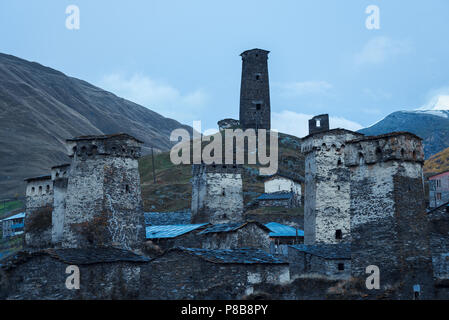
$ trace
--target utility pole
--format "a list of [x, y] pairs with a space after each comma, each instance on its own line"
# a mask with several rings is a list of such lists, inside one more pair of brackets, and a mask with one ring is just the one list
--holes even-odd
[[154, 151], [153, 147], [151, 147], [152, 155], [152, 163], [153, 177], [153, 181], [155, 185], [156, 183], [155, 167], [154, 156]]

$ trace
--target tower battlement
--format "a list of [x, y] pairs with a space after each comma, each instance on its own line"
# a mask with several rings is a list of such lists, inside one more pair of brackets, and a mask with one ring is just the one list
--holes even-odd
[[121, 133], [120, 134], [93, 136], [83, 136], [66, 140], [69, 152], [69, 156], [81, 159], [94, 158], [101, 156], [123, 157], [126, 158], [138, 159], [141, 155], [141, 145], [143, 142], [127, 134]]
[[213, 164], [209, 165], [203, 164], [199, 164], [197, 165], [192, 165], [192, 176], [204, 173], [214, 173], [235, 174], [242, 174], [242, 165], [228, 164], [217, 165]]
[[347, 142], [347, 148], [345, 154], [345, 162], [348, 167], [357, 166], [361, 164], [367, 164], [369, 165], [381, 162], [394, 161], [418, 162], [423, 163], [424, 161], [424, 154], [422, 142], [422, 139], [412, 133], [404, 132], [398, 132], [378, 136], [366, 137], [356, 139]]

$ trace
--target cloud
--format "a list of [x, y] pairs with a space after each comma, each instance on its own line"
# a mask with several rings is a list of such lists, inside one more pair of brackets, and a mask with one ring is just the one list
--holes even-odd
[[173, 118], [185, 123], [190, 123], [198, 117], [202, 109], [206, 104], [208, 100], [208, 95], [201, 89], [184, 94], [179, 90], [168, 84], [152, 79], [147, 76], [139, 74], [135, 74], [130, 77], [125, 77], [119, 74], [110, 74], [103, 77], [100, 82], [99, 86], [117, 95], [146, 107], [167, 117]]
[[449, 87], [444, 87], [436, 90], [432, 90], [428, 95], [428, 98], [429, 96], [427, 103], [419, 110], [449, 110]]
[[407, 41], [402, 41], [394, 40], [388, 37], [384, 36], [379, 36], [374, 38], [373, 38], [366, 43], [360, 52], [356, 53], [354, 58], [355, 60], [355, 64], [359, 66], [362, 65], [376, 65], [381, 64], [385, 62], [389, 59], [399, 55], [405, 54], [411, 51], [411, 44]]
[[320, 94], [324, 94], [329, 92], [333, 88], [332, 84], [325, 81], [306, 81], [302, 82], [298, 82], [278, 83], [273, 83], [272, 86], [280, 91], [280, 95], [286, 97], [293, 97], [307, 95]]
[[[315, 116], [312, 115], [297, 113], [289, 110], [285, 110], [277, 114], [276, 112], [272, 113], [272, 128], [277, 130], [280, 132], [289, 134], [301, 137], [308, 135], [308, 121]], [[364, 127], [359, 124], [341, 117], [330, 117], [330, 128], [342, 128], [355, 131], [362, 129]]]

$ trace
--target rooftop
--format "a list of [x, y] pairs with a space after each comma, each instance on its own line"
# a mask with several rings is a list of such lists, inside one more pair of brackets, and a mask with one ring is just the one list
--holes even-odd
[[87, 140], [98, 140], [117, 139], [132, 139], [140, 143], [144, 143], [141, 141], [134, 137], [128, 134], [124, 133], [115, 133], [117, 134], [99, 135], [91, 135], [81, 136], [65, 140], [68, 142], [71, 142]]
[[149, 239], [175, 238], [182, 235], [201, 228], [208, 225], [206, 222], [202, 224], [197, 224], [175, 225], [170, 225], [148, 226], [146, 228], [146, 238]]
[[219, 250], [188, 248], [178, 247], [168, 250], [171, 251], [180, 251], [200, 258], [209, 262], [221, 264], [288, 264], [288, 262], [282, 259], [269, 254], [262, 250], [258, 249], [243, 248], [239, 249], [223, 249]]
[[266, 226], [258, 222], [254, 221], [250, 221], [246, 222], [238, 222], [219, 224], [213, 225], [202, 231], [200, 234], [219, 233], [233, 232], [238, 230], [248, 225], [249, 224], [255, 224], [257, 225], [268, 232], [270, 231]]
[[341, 128], [337, 128], [335, 129], [331, 129], [327, 131], [318, 132], [310, 134], [302, 138], [302, 140], [305, 140], [311, 137], [321, 136], [332, 135], [346, 134], [347, 133], [356, 135], [360, 136], [364, 136], [363, 134], [353, 131]]
[[288, 200], [290, 199], [295, 195], [291, 192], [278, 192], [274, 193], [265, 193], [258, 197], [256, 200]]
[[298, 236], [300, 237], [304, 237], [304, 231], [293, 227], [281, 224], [275, 222], [271, 222], [264, 225], [271, 231], [269, 234], [270, 237], [294, 237]]
[[23, 180], [28, 182], [32, 181], [49, 180], [51, 180], [51, 175], [41, 175], [41, 176], [26, 178]]
[[305, 181], [304, 177], [293, 172], [289, 172], [280, 170], [278, 170], [278, 172], [273, 175], [266, 177], [264, 181], [268, 181], [276, 177], [282, 177], [299, 183], [303, 183]]
[[9, 217], [2, 220], [0, 220], [1, 221], [5, 221], [17, 219], [21, 219], [25, 218], [25, 212], [23, 212], [18, 214], [17, 214]]
[[421, 140], [423, 139], [412, 133], [408, 132], [404, 132], [400, 131], [402, 132], [393, 132], [381, 135], [373, 136], [366, 136], [348, 141], [348, 143], [354, 143], [358, 142], [374, 140], [390, 138], [391, 137], [395, 137], [403, 135], [407, 135], [414, 138]]
[[289, 246], [299, 251], [327, 259], [351, 259], [351, 244], [327, 244], [309, 245], [300, 244], [296, 245]]

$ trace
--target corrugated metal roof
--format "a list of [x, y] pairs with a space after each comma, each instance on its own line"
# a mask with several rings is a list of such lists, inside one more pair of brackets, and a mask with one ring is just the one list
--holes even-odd
[[2, 220], [0, 220], [1, 221], [5, 221], [17, 219], [25, 218], [25, 212], [23, 212], [18, 214], [17, 214], [13, 216], [6, 218]]
[[208, 225], [206, 222], [202, 224], [197, 224], [175, 225], [148, 226], [146, 228], [146, 239], [151, 239], [174, 238], [192, 231], [202, 227]]
[[294, 237], [298, 236], [300, 237], [304, 237], [304, 231], [293, 227], [281, 224], [275, 222], [271, 222], [264, 225], [271, 230], [270, 234], [268, 234], [272, 237]]
[[328, 244], [310, 245], [298, 244], [300, 245], [295, 245], [289, 246], [303, 252], [313, 255], [321, 257], [327, 259], [351, 259], [351, 244]]
[[258, 197], [257, 200], [288, 200], [292, 198], [293, 197], [293, 193], [289, 192], [288, 193], [284, 192], [278, 192], [276, 193], [265, 193]]
[[187, 253], [201, 258], [205, 260], [213, 263], [228, 264], [284, 264], [289, 263], [281, 258], [276, 257], [262, 250], [258, 249], [245, 248], [237, 249], [204, 249], [188, 248], [178, 247], [170, 250], [170, 251], [174, 251], [179, 250]]

